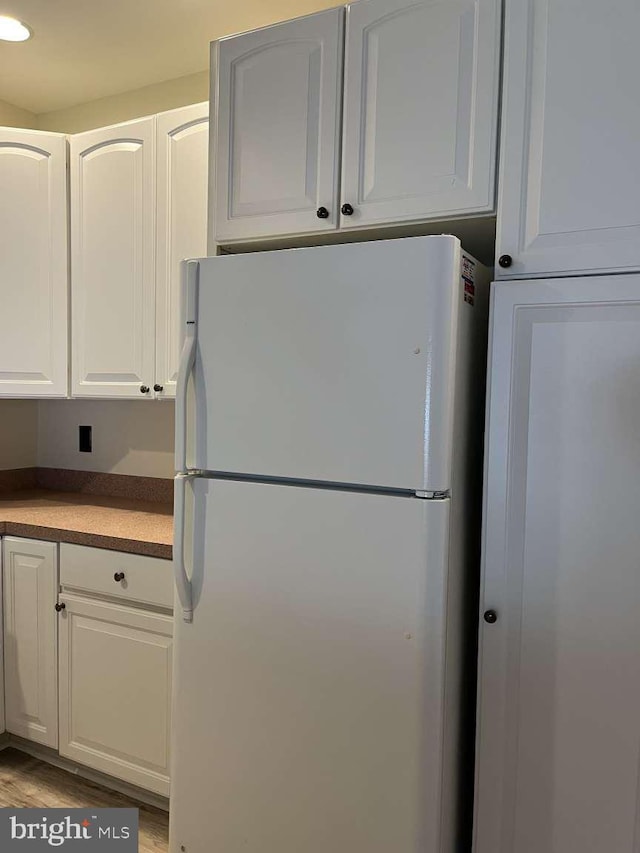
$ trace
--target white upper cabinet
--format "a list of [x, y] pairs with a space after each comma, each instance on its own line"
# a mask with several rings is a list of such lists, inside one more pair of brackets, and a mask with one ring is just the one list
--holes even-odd
[[208, 103], [201, 103], [157, 115], [157, 226], [156, 249], [156, 349], [155, 390], [157, 395], [163, 397], [175, 397], [181, 336], [180, 331], [180, 260], [201, 257], [207, 253], [207, 207], [209, 115]]
[[486, 621], [481, 621], [480, 644], [475, 853], [637, 853], [639, 840], [640, 648], [640, 523], [640, 460], [638, 452], [640, 335], [640, 276], [614, 275], [499, 283], [493, 293], [490, 400], [487, 424], [482, 594]]
[[496, 271], [500, 277], [524, 277], [532, 275], [573, 274], [596, 271], [623, 272], [640, 269], [640, 187], [638, 159], [640, 141], [639, 56], [637, 43], [640, 30], [640, 4], [631, 0], [579, 0], [512, 0], [507, 4], [501, 164], [498, 216], [497, 256], [505, 267]]
[[151, 397], [155, 367], [155, 118], [151, 117], [77, 135], [71, 138], [71, 212], [73, 351], [72, 392], [74, 396], [128, 397]]
[[8, 128], [0, 128], [0, 291], [2, 299], [0, 314], [0, 397], [65, 397], [68, 390], [68, 336], [67, 141], [63, 135]]
[[494, 199], [500, 36], [500, 5], [498, 0], [362, 0], [349, 6], [347, 12], [342, 177], [342, 227], [356, 228], [370, 225], [492, 211]]
[[216, 150], [215, 232], [217, 241], [235, 240], [280, 234], [301, 233], [335, 229], [338, 223], [339, 123], [341, 95], [344, 9], [337, 8], [214, 43], [212, 62], [217, 110]]

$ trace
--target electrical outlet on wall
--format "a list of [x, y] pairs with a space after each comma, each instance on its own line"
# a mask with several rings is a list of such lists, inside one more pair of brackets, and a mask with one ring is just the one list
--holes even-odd
[[92, 451], [92, 425], [81, 425], [78, 427], [79, 435], [79, 451], [91, 453]]

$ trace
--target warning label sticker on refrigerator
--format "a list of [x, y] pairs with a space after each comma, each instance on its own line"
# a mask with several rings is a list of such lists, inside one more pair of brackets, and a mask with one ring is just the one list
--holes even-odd
[[461, 283], [463, 288], [464, 300], [468, 304], [473, 306], [475, 301], [475, 262], [470, 258], [463, 255], [461, 267]]

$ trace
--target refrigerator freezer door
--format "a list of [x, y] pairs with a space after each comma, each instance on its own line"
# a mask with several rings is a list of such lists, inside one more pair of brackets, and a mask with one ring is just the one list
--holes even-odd
[[444, 763], [452, 759], [443, 747], [444, 615], [447, 576], [448, 502], [267, 484], [200, 479], [195, 481], [194, 620], [176, 623], [174, 730], [171, 800], [170, 851], [244, 853], [347, 853], [440, 853], [441, 781]]
[[456, 238], [439, 236], [219, 257], [200, 261], [197, 370], [197, 451], [192, 467], [203, 470], [417, 490], [445, 490], [450, 487], [453, 434], [453, 393], [458, 307], [464, 296], [459, 285], [460, 246]]

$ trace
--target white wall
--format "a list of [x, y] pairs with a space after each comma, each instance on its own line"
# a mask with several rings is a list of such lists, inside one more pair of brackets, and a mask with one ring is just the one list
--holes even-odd
[[27, 128], [36, 128], [38, 125], [37, 116], [30, 112], [7, 102], [0, 100], [0, 126], [5, 126]]
[[0, 401], [0, 470], [6, 470], [30, 467], [34, 467], [37, 463], [37, 439], [38, 403], [34, 401], [10, 401]]
[[[117, 401], [51, 400], [38, 403], [37, 448], [37, 465], [41, 467], [81, 470], [170, 478], [174, 471], [174, 403], [169, 401]], [[78, 425], [92, 425], [93, 450], [90, 454], [78, 451]]]

